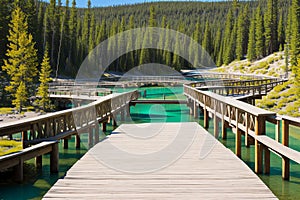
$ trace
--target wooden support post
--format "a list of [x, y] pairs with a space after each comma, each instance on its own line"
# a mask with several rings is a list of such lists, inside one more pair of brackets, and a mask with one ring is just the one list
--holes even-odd
[[249, 140], [248, 131], [249, 133], [249, 117], [247, 111], [245, 114], [246, 121], [245, 119], [246, 126], [245, 135], [245, 145], [246, 147], [250, 147]]
[[280, 128], [281, 128], [280, 124], [280, 120], [277, 120], [276, 124], [276, 128], [275, 139], [277, 142], [280, 142]]
[[265, 174], [269, 174], [270, 172], [270, 149], [269, 151], [268, 147], [264, 146], [264, 172]]
[[100, 136], [99, 129], [99, 124], [96, 120], [95, 124], [95, 128], [94, 139], [95, 144], [97, 144], [99, 141], [99, 134]]
[[197, 119], [199, 114], [198, 111], [198, 106], [196, 101], [194, 101], [193, 106], [194, 110], [193, 114], [194, 112], [194, 118]]
[[117, 123], [114, 117], [112, 115], [111, 120], [112, 118], [112, 124], [115, 129], [117, 127]]
[[28, 140], [28, 136], [27, 131], [23, 131], [22, 134], [22, 143], [23, 149], [27, 147], [26, 142]]
[[[290, 161], [288, 157], [282, 156], [282, 178], [285, 180], [289, 180], [290, 176]], [[288, 121], [283, 119], [282, 122], [282, 144], [285, 146], [289, 146], [289, 123]]]
[[14, 167], [15, 173], [15, 180], [18, 182], [22, 182], [23, 180], [23, 163], [24, 163], [22, 158], [20, 158], [19, 163], [19, 164]]
[[222, 131], [222, 137], [223, 141], [225, 139], [227, 139], [227, 122], [226, 122], [224, 117], [225, 113], [225, 109], [226, 107], [222, 102], [221, 107], [222, 117], [221, 121]]
[[219, 138], [219, 121], [220, 121], [217, 116], [216, 114], [217, 112], [217, 104], [216, 106], [217, 101], [215, 99], [214, 104], [214, 136], [215, 138]]
[[102, 131], [105, 132], [106, 132], [107, 129], [106, 128], [107, 122], [105, 120], [102, 124]]
[[41, 169], [42, 167], [42, 156], [38, 156], [35, 158], [36, 168]]
[[217, 117], [215, 117], [217, 115], [214, 115], [214, 133], [214, 137], [218, 139], [219, 137], [219, 125], [220, 119]]
[[228, 122], [224, 121], [223, 123], [222, 121], [222, 138], [223, 140], [227, 139], [227, 132]]
[[63, 143], [64, 149], [68, 149], [68, 139], [64, 138], [66, 139], [63, 139]]
[[259, 174], [262, 173], [262, 147], [260, 146], [262, 146], [256, 139], [255, 141], [255, 172]]
[[236, 128], [235, 143], [235, 152], [238, 157], [241, 157], [241, 131], [238, 126], [239, 122], [239, 111], [240, 110], [236, 109]]
[[56, 143], [52, 145], [52, 150], [50, 156], [50, 172], [53, 173], [57, 173], [59, 169], [59, 154], [58, 143]]
[[93, 129], [95, 129], [91, 126], [89, 126], [88, 129], [88, 145], [90, 149], [93, 145]]
[[189, 99], [188, 103], [190, 114], [190, 115], [194, 115], [194, 109], [192, 104], [192, 100]]
[[126, 104], [125, 108], [126, 106], [126, 111], [127, 117], [130, 117], [130, 107], [129, 103], [127, 104]]
[[123, 112], [125, 112], [123, 108], [120, 113], [121, 117], [121, 121], [125, 121], [125, 113]]
[[[262, 156], [263, 152], [262, 148], [262, 144], [260, 144], [256, 139], [255, 141], [255, 172], [259, 174], [262, 173]], [[261, 116], [257, 116], [256, 118], [255, 116], [255, 134], [258, 135], [264, 135], [265, 133], [265, 118]]]
[[209, 128], [209, 114], [207, 110], [206, 109], [205, 107], [204, 109], [204, 113], [203, 111], [204, 117], [204, 128], [207, 128], [205, 129]]
[[76, 135], [76, 139], [75, 144], [76, 142], [75, 146], [76, 144], [76, 148], [80, 148], [80, 137], [78, 133]]

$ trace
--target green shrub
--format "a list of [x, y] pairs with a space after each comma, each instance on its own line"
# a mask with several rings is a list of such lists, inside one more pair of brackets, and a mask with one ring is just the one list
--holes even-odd
[[286, 87], [283, 83], [282, 85], [278, 85], [275, 87], [274, 87], [273, 91], [276, 92], [280, 92], [286, 89]]
[[7, 107], [3, 107], [1, 108], [0, 109], [0, 114], [9, 114], [13, 113], [13, 108]]

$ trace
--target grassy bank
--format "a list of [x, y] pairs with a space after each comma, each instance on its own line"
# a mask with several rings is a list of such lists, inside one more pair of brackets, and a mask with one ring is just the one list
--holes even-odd
[[11, 153], [16, 152], [22, 150], [22, 142], [20, 142], [12, 140], [0, 139], [0, 156], [1, 156]]

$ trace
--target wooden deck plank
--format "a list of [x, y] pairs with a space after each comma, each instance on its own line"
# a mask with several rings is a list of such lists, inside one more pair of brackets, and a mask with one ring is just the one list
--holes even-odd
[[[168, 123], [164, 124], [160, 123], [142, 124], [125, 124], [116, 129], [107, 139], [95, 146], [85, 155], [69, 170], [64, 178], [59, 180], [48, 192], [43, 199], [58, 199], [62, 198], [75, 199], [83, 198], [96, 199], [209, 199], [222, 199], [226, 198], [235, 199], [277, 199], [274, 195], [252, 171], [243, 162], [196, 123], [191, 122], [187, 123]], [[123, 172], [119, 170], [114, 169], [101, 162], [97, 157], [108, 143], [118, 146], [118, 148], [134, 153], [146, 154], [165, 147], [176, 139], [176, 131], [184, 132], [186, 138], [192, 139], [191, 144], [177, 160], [169, 165], [156, 171], [136, 174]], [[128, 133], [137, 134], [144, 136], [158, 133], [146, 139], [142, 140], [138, 138], [128, 136]], [[202, 158], [200, 154], [204, 147], [210, 148], [206, 156]], [[116, 163], [124, 164], [122, 158], [116, 158]], [[108, 156], [114, 156], [112, 152], [108, 152]], [[193, 133], [196, 134], [192, 137], [188, 136]], [[208, 140], [212, 146], [207, 145]]]

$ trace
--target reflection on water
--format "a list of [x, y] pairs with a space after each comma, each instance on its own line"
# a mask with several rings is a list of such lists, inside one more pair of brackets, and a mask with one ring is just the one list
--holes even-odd
[[[40, 199], [59, 178], [63, 177], [68, 169], [87, 151], [84, 145], [82, 144], [80, 149], [75, 149], [75, 140], [74, 137], [69, 141], [69, 149], [64, 149], [61, 142], [59, 146], [60, 154], [60, 159], [59, 174], [50, 174], [49, 155], [43, 156], [43, 170], [36, 170], [34, 166], [34, 160], [26, 161], [25, 170], [25, 180], [23, 184], [17, 184], [7, 180], [14, 174], [10, 173], [0, 173], [0, 199]], [[131, 108], [131, 116], [124, 121], [128, 123], [167, 122], [181, 122], [196, 121], [193, 117], [189, 115], [189, 108], [185, 105], [145, 105], [138, 104]], [[281, 159], [276, 155], [271, 152], [271, 168], [270, 175], [260, 175], [260, 177], [268, 186], [279, 199], [297, 199], [299, 194], [300, 184], [300, 171], [299, 164], [291, 163], [291, 181], [283, 181], [281, 177]], [[180, 99], [184, 98], [182, 94], [182, 87], [168, 88], [155, 87], [153, 88], [140, 88], [141, 91], [146, 90], [147, 98], [160, 99], [164, 97], [167, 99]], [[247, 148], [242, 144], [242, 158], [247, 165], [252, 169], [254, 169], [254, 146]], [[290, 132], [290, 145], [295, 149], [300, 150], [299, 142], [300, 138], [299, 130], [295, 128], [291, 128]], [[235, 144], [234, 135], [228, 128], [228, 133], [227, 140], [220, 140], [225, 146], [234, 152]], [[267, 133], [270, 137], [275, 138], [275, 125], [267, 124]], [[212, 120], [210, 120], [210, 125], [209, 132], [213, 133], [213, 127]], [[202, 126], [203, 122], [203, 117], [202, 115], [198, 121]], [[112, 131], [112, 125], [108, 124], [108, 133]], [[87, 135], [81, 135], [83, 141], [87, 141]], [[241, 140], [244, 140], [243, 135]], [[119, 91], [122, 89], [116, 89]]]

